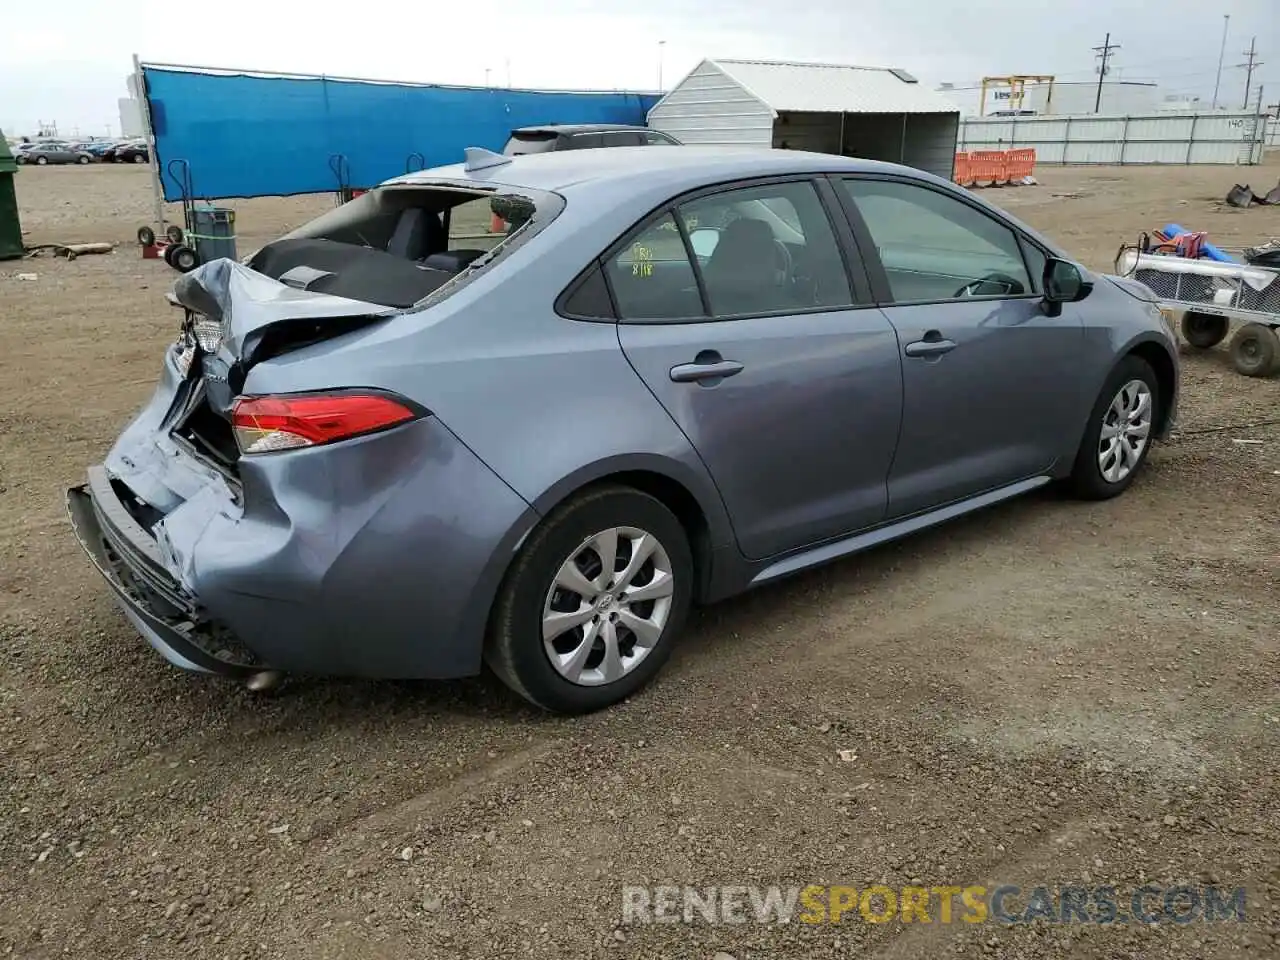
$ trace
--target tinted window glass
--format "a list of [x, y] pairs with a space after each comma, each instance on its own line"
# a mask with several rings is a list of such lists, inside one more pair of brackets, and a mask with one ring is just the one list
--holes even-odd
[[630, 146], [641, 145], [642, 141], [639, 133], [634, 131], [614, 131], [610, 132], [606, 132], [601, 135], [603, 147], [611, 147]]
[[575, 134], [566, 138], [562, 148], [575, 149], [584, 149], [597, 148], [602, 145], [600, 134]]
[[847, 179], [843, 184], [861, 212], [885, 268], [894, 300], [899, 302], [944, 300], [980, 296], [1021, 296], [1035, 290], [1028, 275], [1017, 236], [1011, 229], [958, 199], [932, 189], [901, 182]]
[[613, 309], [607, 285], [600, 267], [596, 264], [570, 293], [562, 305], [564, 312], [571, 316], [608, 319], [613, 318]]
[[508, 156], [517, 156], [550, 151], [555, 149], [557, 136], [554, 132], [532, 131], [514, 132], [504, 148], [503, 153]]
[[643, 135], [643, 140], [646, 145], [678, 145], [676, 141], [669, 137], [661, 133], [654, 131], [645, 131]]
[[605, 265], [621, 319], [683, 319], [704, 317], [704, 312], [696, 278], [674, 218], [668, 214], [638, 231]]
[[851, 302], [850, 287], [836, 239], [814, 185], [808, 182], [792, 182], [728, 191], [693, 201], [679, 208], [698, 259], [713, 314], [719, 316], [848, 306]]

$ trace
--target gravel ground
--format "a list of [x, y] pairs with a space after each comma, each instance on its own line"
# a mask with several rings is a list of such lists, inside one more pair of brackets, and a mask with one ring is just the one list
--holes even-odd
[[[161, 297], [174, 275], [162, 262], [141, 260], [130, 239], [150, 208], [146, 168], [24, 169], [16, 179], [28, 241], [121, 241], [114, 255], [0, 264], [0, 956], [26, 957], [429, 958], [443, 957], [1198, 957], [1280, 956], [1280, 644], [1276, 635], [1280, 572], [1280, 429], [1275, 422], [1280, 382], [1236, 376], [1221, 349], [1185, 358], [1182, 426], [1124, 498], [1092, 506], [1039, 495], [700, 612], [659, 681], [635, 700], [588, 719], [551, 718], [528, 709], [488, 677], [460, 683], [292, 682], [269, 698], [171, 669], [136, 637], [81, 553], [64, 518], [62, 500], [149, 392], [177, 319]], [[738, 924], [622, 925], [622, 885], [912, 884], [1112, 885], [1120, 890], [1185, 883], [1247, 888], [1245, 923], [998, 924], [934, 923]], [[991, 194], [1099, 268], [1140, 231], [1175, 219], [1236, 247], [1280, 233], [1280, 210], [1235, 211], [1216, 204], [1244, 168], [1044, 169], [1041, 186]], [[330, 197], [236, 202], [243, 251], [328, 207]], [[1260, 187], [1280, 175], [1276, 162], [1246, 173]]]

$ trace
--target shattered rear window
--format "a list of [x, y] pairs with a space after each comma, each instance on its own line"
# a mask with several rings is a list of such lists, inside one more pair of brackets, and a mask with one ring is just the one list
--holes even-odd
[[461, 279], [489, 265], [551, 220], [564, 205], [557, 195], [503, 187], [489, 188], [467, 183], [441, 183], [393, 184], [375, 189], [323, 215], [262, 248], [245, 263], [248, 267], [288, 286], [402, 309], [439, 300], [444, 292], [456, 290]]

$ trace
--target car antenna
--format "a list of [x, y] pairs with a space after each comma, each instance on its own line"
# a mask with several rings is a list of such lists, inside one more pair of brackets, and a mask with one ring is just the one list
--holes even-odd
[[511, 162], [511, 158], [480, 147], [467, 147], [464, 151], [465, 162], [463, 167], [467, 171], [474, 171], [502, 165]]

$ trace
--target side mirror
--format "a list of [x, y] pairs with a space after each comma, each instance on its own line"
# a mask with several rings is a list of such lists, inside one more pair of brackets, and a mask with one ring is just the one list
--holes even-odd
[[695, 254], [700, 259], [705, 259], [710, 257], [718, 245], [720, 234], [720, 230], [713, 228], [701, 228], [693, 231], [689, 234], [690, 243]]
[[1092, 289], [1092, 283], [1085, 280], [1078, 266], [1066, 260], [1051, 258], [1046, 261], [1043, 279], [1044, 298], [1047, 303], [1054, 304], [1077, 302], [1088, 296]]

